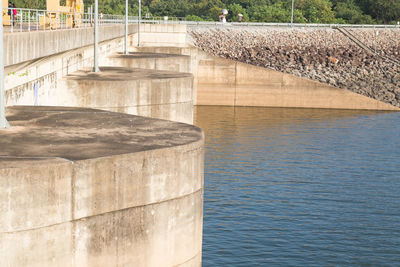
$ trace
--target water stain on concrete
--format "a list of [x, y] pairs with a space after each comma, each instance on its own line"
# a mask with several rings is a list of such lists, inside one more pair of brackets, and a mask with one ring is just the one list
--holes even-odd
[[169, 121], [91, 109], [59, 107], [38, 107], [17, 106], [7, 108], [7, 119], [13, 127], [0, 131], [0, 162], [10, 161], [11, 158], [36, 158], [35, 162], [41, 158], [59, 158], [74, 161], [115, 155], [184, 145], [201, 140], [203, 134], [200, 128], [191, 125]]

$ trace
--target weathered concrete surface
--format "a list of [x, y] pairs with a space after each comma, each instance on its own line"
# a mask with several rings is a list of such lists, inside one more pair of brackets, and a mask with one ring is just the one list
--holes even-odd
[[[55, 100], [51, 98], [57, 89], [58, 83], [64, 76], [77, 71], [80, 69], [93, 66], [93, 46], [86, 46], [86, 47], [75, 49], [54, 55], [37, 59], [14, 65], [5, 67], [5, 78], [6, 100], [6, 105], [10, 106], [15, 105], [34, 105], [35, 103], [41, 105], [55, 105]], [[99, 43], [99, 58], [100, 62], [105, 58], [117, 51], [123, 50], [124, 44], [123, 38], [117, 38]], [[37, 88], [35, 93], [35, 85]]]
[[[80, 48], [78, 44], [73, 44], [79, 47], [56, 54], [34, 59], [13, 65], [7, 66], [5, 70], [7, 74], [5, 78], [6, 98], [6, 106], [19, 105], [60, 105], [69, 99], [69, 95], [65, 88], [65, 83], [61, 80], [65, 76], [85, 68], [91, 68], [93, 64], [93, 48], [91, 44]], [[131, 107], [129, 113], [138, 114], [149, 116], [154, 113], [156, 118], [175, 119], [182, 122], [192, 122], [192, 107], [187, 103], [168, 103], [167, 107], [164, 102], [157, 108], [154, 106], [142, 107], [138, 112], [135, 107]], [[142, 26], [142, 35], [146, 32], [155, 40], [162, 39], [165, 41], [170, 40], [172, 45], [185, 40], [184, 37], [181, 41], [177, 36], [186, 36], [185, 27], [170, 25]], [[101, 42], [99, 46], [99, 64], [105, 66], [110, 65], [108, 57], [111, 55], [123, 50], [124, 44], [123, 37], [119, 37]], [[174, 59], [174, 63], [170, 65], [172, 58], [160, 58], [155, 61], [158, 63], [150, 68], [177, 70], [181, 72], [188, 72], [186, 63], [189, 59], [188, 57], [175, 55]], [[82, 39], [89, 38], [92, 34], [83, 29], [73, 29], [73, 34], [82, 34]], [[58, 42], [58, 39], [52, 39], [53, 33], [48, 31], [48, 34], [43, 33], [43, 38], [52, 42]], [[31, 47], [29, 39], [25, 39], [25, 44], [20, 44], [27, 52]], [[135, 34], [129, 35], [129, 48], [132, 49], [132, 45], [137, 44], [134, 42]], [[118, 31], [110, 33], [110, 36], [118, 35], [117, 32], [123, 36], [122, 32], [117, 29]], [[56, 46], [61, 50], [70, 48], [60, 44]], [[116, 105], [109, 110], [118, 110]], [[172, 36], [171, 38], [163, 39], [166, 36]], [[182, 83], [178, 82], [178, 86], [182, 86]], [[75, 106], [67, 103], [66, 105]], [[102, 27], [99, 31], [103, 31]]]
[[[37, 31], [6, 34], [4, 36], [4, 62], [5, 66], [16, 64], [35, 59], [56, 54], [70, 50], [84, 47], [89, 45], [93, 45], [94, 39], [93, 28], [77, 28], [75, 29], [71, 29], [48, 31]], [[125, 32], [125, 26], [122, 24], [118, 25], [109, 25], [101, 26], [99, 32], [99, 42], [124, 36]], [[137, 25], [129, 24], [129, 35], [137, 32]]]
[[167, 53], [190, 55], [191, 59], [191, 67], [194, 78], [195, 105], [202, 105], [252, 106], [277, 107], [292, 107], [315, 108], [382, 110], [400, 110], [400, 109], [389, 104], [343, 89], [331, 86], [327, 84], [269, 69], [250, 65], [232, 60], [215, 57], [193, 47], [179, 48], [181, 47], [142, 47], [135, 50], [148, 53], [150, 52]]
[[[222, 27], [215, 29], [197, 27], [190, 30], [196, 46], [213, 55], [289, 74], [301, 78], [305, 78], [346, 90], [375, 99], [400, 108], [400, 31], [396, 29], [351, 29], [343, 34], [337, 30], [324, 28], [266, 28], [252, 27], [247, 28], [237, 27]], [[354, 42], [357, 37], [359, 45], [363, 43], [362, 48]], [[350, 30], [353, 36], [348, 37]]]
[[[183, 24], [141, 24], [140, 45], [143, 46], [167, 46], [182, 47], [186, 46], [186, 36], [187, 26]], [[132, 39], [133, 45], [137, 45], [138, 41], [137, 38], [137, 34], [135, 34]]]
[[190, 58], [189, 56], [173, 54], [151, 53], [144, 53], [132, 52], [125, 56], [123, 53], [118, 53], [110, 56], [106, 62], [102, 65], [109, 66], [107, 65], [115, 66], [133, 68], [151, 69], [158, 70], [164, 70], [189, 73], [190, 71]]
[[225, 59], [214, 59], [210, 60], [200, 60], [198, 70], [197, 105], [221, 105], [244, 106], [285, 107], [320, 108], [343, 109], [386, 110], [400, 110], [399, 108], [383, 102], [343, 89], [335, 87], [322, 83], [272, 70], [254, 66], [243, 63]]
[[56, 105], [61, 106], [68, 106], [87, 107], [138, 115], [189, 123], [193, 123], [193, 95], [192, 91], [193, 75], [189, 73], [182, 73], [166, 71], [124, 68], [122, 67], [100, 67], [101, 72], [97, 73], [93, 73], [88, 69], [76, 72], [65, 77], [58, 85], [54, 96], [50, 99], [56, 99]]
[[203, 175], [203, 134], [199, 128], [184, 124], [97, 110], [48, 107], [12, 107], [7, 109], [7, 118], [13, 127], [0, 132], [0, 259], [3, 266], [175, 266], [190, 262], [192, 266], [201, 266], [201, 256]]

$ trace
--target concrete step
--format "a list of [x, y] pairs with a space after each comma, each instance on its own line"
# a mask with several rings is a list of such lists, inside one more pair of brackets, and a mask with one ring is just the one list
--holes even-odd
[[[71, 74], [65, 77], [59, 83], [57, 89], [49, 98], [48, 102], [58, 106], [71, 106], [93, 108], [169, 120], [193, 124], [193, 75], [189, 73], [183, 73], [167, 71], [120, 67], [100, 67], [101, 72], [95, 73], [91, 72], [91, 69], [84, 69]], [[47, 103], [40, 103], [40, 105], [46, 105]]]
[[136, 51], [136, 52], [149, 53], [158, 53], [167, 54], [186, 55], [190, 55], [190, 53], [191, 49], [195, 49], [192, 47], [182, 47], [154, 46], [143, 46], [141, 47], [135, 47]]
[[115, 54], [105, 59], [102, 64], [105, 66], [114, 66], [132, 68], [137, 68], [159, 70], [164, 70], [178, 72], [183, 72], [190, 73], [190, 57], [188, 56], [176, 54], [159, 53], [145, 52], [132, 52], [127, 55], [120, 53]]

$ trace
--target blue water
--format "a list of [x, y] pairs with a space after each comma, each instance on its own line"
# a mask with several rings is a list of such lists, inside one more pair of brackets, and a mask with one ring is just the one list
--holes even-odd
[[197, 107], [195, 114], [196, 125], [202, 127], [206, 135], [204, 218], [203, 249], [203, 266], [400, 266], [400, 113], [301, 109], [210, 107]]

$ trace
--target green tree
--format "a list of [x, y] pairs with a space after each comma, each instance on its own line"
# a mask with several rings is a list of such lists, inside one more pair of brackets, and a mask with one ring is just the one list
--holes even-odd
[[308, 23], [336, 23], [335, 14], [332, 9], [332, 3], [328, 0], [301, 0], [297, 2], [296, 7], [299, 8], [306, 19]]
[[188, 15], [187, 17], [186, 15], [186, 20], [191, 21], [204, 21], [204, 19], [198, 16], [194, 15]]
[[[275, 4], [266, 6], [258, 6], [251, 8], [251, 20], [261, 22], [279, 22], [283, 23], [291, 21], [291, 10], [282, 2], [276, 2]], [[295, 8], [294, 13], [294, 21], [298, 23], [304, 23], [306, 20], [303, 15], [301, 11]]]
[[238, 15], [239, 13], [243, 15], [242, 21], [249, 21], [249, 17], [247, 13], [245, 7], [244, 9], [241, 5], [234, 3], [236, 4], [230, 4], [228, 7], [229, 14], [228, 18], [233, 22], [238, 22]]
[[[195, 20], [217, 20], [223, 8], [227, 8], [229, 11], [228, 20], [237, 21], [237, 14], [241, 12], [244, 16], [244, 21], [275, 22], [289, 22], [291, 14], [291, 0], [142, 0], [142, 14], [150, 13], [159, 16], [168, 16], [189, 17]], [[392, 23], [400, 20], [400, 0], [295, 0], [295, 6], [294, 21], [299, 23], [303, 22], [314, 23], [343, 23], [360, 24], [383, 23]], [[99, 10], [106, 13], [123, 15], [125, 11], [125, 0], [99, 0]], [[23, 8], [46, 9], [46, 0], [14, 0], [17, 7]], [[138, 11], [138, 5], [137, 0], [133, 2], [129, 0], [129, 15], [137, 15]], [[94, 0], [84, 0], [85, 10], [94, 3]]]
[[400, 21], [400, 0], [358, 0], [357, 2], [366, 14], [369, 14], [379, 22], [382, 23], [390, 23], [394, 21]]
[[353, 1], [355, 0], [346, 0], [341, 2], [337, 2], [334, 8], [336, 18], [339, 19], [343, 19], [345, 23], [356, 24], [371, 24], [375, 23], [375, 22], [370, 15], [364, 15], [360, 7]]

